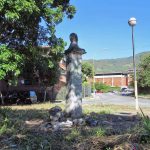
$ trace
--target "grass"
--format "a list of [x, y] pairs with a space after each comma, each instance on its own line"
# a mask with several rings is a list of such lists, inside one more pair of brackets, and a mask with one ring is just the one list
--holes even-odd
[[[85, 142], [87, 140], [91, 138], [94, 138], [103, 139], [103, 137], [106, 137], [106, 129], [103, 127], [96, 127], [92, 128], [88, 127], [75, 127], [71, 129], [61, 132], [63, 131], [56, 132], [50, 131], [44, 132], [39, 130], [37, 126], [27, 126], [26, 121], [35, 121], [39, 120], [45, 122], [47, 121], [49, 117], [48, 114], [48, 110], [53, 107], [57, 105], [61, 107], [63, 109], [65, 108], [65, 104], [61, 103], [53, 104], [46, 102], [47, 103], [22, 106], [14, 106], [0, 107], [0, 147], [4, 149], [12, 149], [16, 148], [24, 150], [30, 150], [34, 149], [39, 150], [45, 150], [52, 149], [59, 150], [63, 149], [68, 150], [73, 149], [73, 147]], [[93, 112], [99, 114], [113, 114], [123, 112], [131, 113], [135, 113], [135, 108], [133, 107], [124, 106], [110, 105], [89, 105], [85, 104], [84, 103], [83, 108], [84, 115], [88, 115], [92, 113]], [[144, 113], [146, 114], [150, 113], [148, 108], [143, 108]], [[95, 118], [96, 120], [96, 115]]]
[[147, 99], [150, 99], [150, 94], [139, 93], [139, 97]]
[[[93, 112], [101, 114], [109, 114], [114, 113], [112, 114], [117, 113], [133, 113], [135, 114], [138, 112], [134, 109], [136, 108], [132, 106], [120, 105], [106, 105], [100, 104], [96, 105], [98, 104], [94, 104], [88, 105], [89, 104], [84, 104], [83, 107], [83, 112], [86, 114], [91, 114], [89, 113]], [[144, 110], [145, 114], [149, 114], [150, 112], [149, 113], [149, 109], [150, 108], [146, 107], [141, 108]], [[140, 113], [140, 109], [139, 111], [138, 113]]]
[[150, 117], [144, 114], [143, 110], [141, 109], [140, 108], [142, 116], [143, 124], [144, 129], [149, 136], [150, 134]]

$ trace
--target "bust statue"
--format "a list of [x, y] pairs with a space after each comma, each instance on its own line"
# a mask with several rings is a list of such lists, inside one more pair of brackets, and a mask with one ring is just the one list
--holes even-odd
[[71, 43], [77, 44], [78, 42], [78, 37], [76, 33], [71, 33], [70, 35], [70, 39]]
[[65, 49], [65, 53], [66, 55], [72, 52], [80, 53], [81, 54], [85, 54], [86, 53], [84, 49], [83, 49], [78, 46], [78, 37], [76, 33], [71, 33], [69, 37], [70, 38], [70, 42], [71, 42], [69, 47], [66, 51]]

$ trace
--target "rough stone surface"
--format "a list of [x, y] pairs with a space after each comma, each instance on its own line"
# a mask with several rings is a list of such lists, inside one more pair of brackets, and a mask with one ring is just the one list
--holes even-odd
[[67, 58], [69, 62], [68, 61], [67, 68], [67, 85], [68, 93], [66, 97], [66, 113], [73, 118], [80, 118], [82, 115], [82, 81], [81, 64], [81, 59], [82, 59], [80, 54], [69, 53], [68, 58]]
[[84, 49], [79, 48], [78, 43], [78, 38], [77, 34], [73, 33], [71, 34], [70, 35], [70, 39], [71, 43], [68, 49], [68, 50], [65, 51], [66, 56], [67, 72], [67, 88], [68, 90], [66, 98], [66, 113], [70, 116], [75, 119], [76, 118], [81, 118], [82, 114], [82, 74], [81, 70], [82, 54], [86, 53]]
[[86, 125], [85, 119], [81, 118], [79, 119], [74, 119], [73, 121], [73, 125], [77, 126], [81, 126]]
[[58, 121], [63, 117], [63, 114], [62, 109], [58, 106], [56, 106], [54, 107], [49, 110], [50, 120], [51, 121], [55, 121], [53, 122]]
[[52, 124], [52, 129], [53, 127], [54, 131], [56, 131], [66, 128], [71, 128], [73, 126], [73, 122], [69, 120], [68, 120], [64, 122], [56, 122]]
[[87, 125], [92, 126], [97, 126], [98, 124], [98, 120], [96, 120], [91, 117], [87, 117], [86, 120], [85, 120]]

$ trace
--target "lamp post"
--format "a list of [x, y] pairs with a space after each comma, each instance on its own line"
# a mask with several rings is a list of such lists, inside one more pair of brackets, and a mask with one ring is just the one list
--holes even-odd
[[95, 98], [96, 91], [95, 86], [95, 71], [94, 60], [94, 56], [93, 58], [93, 95], [94, 93], [93, 97]]
[[128, 22], [129, 26], [131, 26], [132, 32], [132, 41], [133, 55], [133, 63], [134, 77], [134, 91], [135, 95], [136, 109], [137, 111], [139, 109], [138, 98], [138, 94], [137, 83], [136, 70], [135, 55], [134, 39], [134, 27], [136, 24], [136, 20], [133, 16], [132, 18], [130, 18]]

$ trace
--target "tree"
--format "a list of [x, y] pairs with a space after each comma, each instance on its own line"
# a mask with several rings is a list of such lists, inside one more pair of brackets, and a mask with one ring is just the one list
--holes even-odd
[[141, 60], [141, 61], [139, 65], [138, 71], [139, 69], [138, 74], [138, 86], [141, 88], [149, 89], [150, 87], [150, 55], [146, 56]]
[[[1, 45], [0, 48], [0, 80], [4, 79], [5, 78], [7, 80], [12, 80], [13, 78], [18, 76], [20, 72], [20, 69], [22, 65], [22, 59], [23, 57], [17, 53], [12, 50], [13, 49], [8, 48], [4, 45]], [[2, 96], [2, 91], [0, 91], [0, 96], [2, 104], [4, 104], [3, 95]]]
[[20, 55], [12, 50], [13, 49], [8, 48], [4, 45], [1, 45], [0, 48], [0, 80], [1, 80], [7, 77], [7, 79], [11, 78], [13, 76], [18, 76], [20, 72], [20, 68], [22, 65], [23, 64], [19, 62], [22, 62], [22, 58], [24, 58], [20, 56], [22, 55]]
[[[49, 73], [49, 71], [57, 67], [56, 62], [60, 60], [65, 46], [65, 42], [61, 38], [57, 38], [55, 34], [56, 32], [56, 25], [62, 22], [64, 17], [66, 16], [71, 19], [74, 15], [76, 11], [74, 6], [70, 5], [69, 0], [0, 0], [0, 26], [1, 24], [0, 33], [0, 46], [4, 45], [15, 54], [22, 56], [23, 55], [24, 60], [22, 61], [24, 64], [22, 71], [24, 71], [30, 68], [33, 74], [37, 74], [38, 71], [40, 76], [43, 71]], [[41, 52], [39, 50], [39, 45], [46, 45], [50, 46], [49, 50], [45, 52], [41, 56]], [[45, 23], [45, 25], [42, 25], [41, 21]], [[3, 78], [5, 77], [3, 73]]]
[[[0, 43], [5, 44], [14, 48], [19, 48], [28, 47], [29, 45], [36, 46], [41, 42], [43, 43], [47, 42], [50, 46], [55, 47], [58, 42], [61, 42], [59, 38], [58, 40], [55, 35], [55, 29], [56, 25], [60, 23], [63, 19], [66, 14], [68, 18], [72, 18], [74, 13], [75, 13], [75, 8], [71, 5], [69, 4], [69, 0], [15, 0], [0, 0], [0, 22], [1, 26], [0, 31]], [[40, 26], [41, 21], [45, 22], [46, 26]]]
[[93, 70], [94, 72], [93, 67], [90, 63], [86, 62], [83, 62], [82, 65], [82, 82], [87, 82], [88, 78], [93, 77]]

